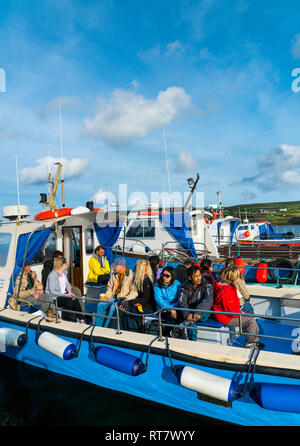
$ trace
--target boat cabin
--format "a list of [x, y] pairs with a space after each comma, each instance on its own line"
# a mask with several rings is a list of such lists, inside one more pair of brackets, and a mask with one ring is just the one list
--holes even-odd
[[148, 211], [134, 212], [129, 214], [127, 222], [115, 246], [116, 249], [121, 250], [125, 253], [134, 253], [139, 255], [160, 254], [163, 246], [167, 249], [186, 252], [189, 256], [200, 256], [207, 255], [213, 258], [219, 258], [217, 247], [209, 231], [204, 219], [204, 211], [200, 210], [184, 212], [170, 212]]
[[116, 237], [111, 239], [113, 243], [120, 232], [122, 225], [116, 213], [107, 213], [101, 210], [97, 211], [82, 207], [71, 209], [66, 216], [44, 219], [23, 219], [17, 220], [11, 219], [0, 226], [0, 304], [3, 308], [7, 300], [7, 292], [13, 289], [12, 282], [25, 264], [30, 262], [40, 281], [44, 262], [51, 259], [54, 251], [59, 250], [63, 252], [68, 264], [68, 278], [70, 282], [81, 290], [82, 294], [86, 294], [86, 287], [85, 283], [88, 277], [89, 261], [94, 252], [95, 247], [100, 244], [109, 245], [102, 239], [103, 231], [108, 231]]
[[273, 228], [271, 224], [267, 221], [262, 221], [258, 222], [249, 222], [241, 224], [237, 227], [236, 234], [236, 240], [240, 242], [265, 241], [263, 240], [277, 240], [290, 239], [294, 237], [294, 234], [289, 232], [285, 234], [281, 233], [275, 233]]

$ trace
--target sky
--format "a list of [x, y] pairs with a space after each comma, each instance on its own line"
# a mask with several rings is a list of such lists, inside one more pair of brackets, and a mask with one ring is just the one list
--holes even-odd
[[[94, 201], [95, 206], [103, 207], [105, 198], [109, 203], [120, 202], [120, 185], [126, 188], [128, 208], [142, 206], [142, 197], [150, 204], [153, 193], [169, 192], [189, 193], [187, 178], [201, 176], [196, 190], [203, 194], [205, 204], [216, 203], [218, 190], [224, 206], [261, 202], [299, 200], [300, 172], [300, 27], [299, 23], [300, 5], [296, 0], [279, 1], [237, 0], [40, 0], [8, 0], [0, 6], [0, 169], [0, 207], [17, 204], [19, 187], [20, 203], [28, 206], [32, 215], [42, 210], [39, 193], [48, 193], [48, 170], [55, 176], [57, 167], [54, 163], [63, 160], [63, 174], [67, 207], [85, 206], [86, 201]], [[57, 206], [61, 205], [60, 189], [57, 194]]]

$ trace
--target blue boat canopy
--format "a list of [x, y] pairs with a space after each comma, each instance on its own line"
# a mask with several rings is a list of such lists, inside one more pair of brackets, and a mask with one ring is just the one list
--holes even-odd
[[114, 225], [105, 223], [102, 224], [94, 223], [95, 232], [96, 232], [99, 243], [105, 248], [105, 255], [109, 263], [111, 263], [113, 259], [112, 248], [119, 236], [122, 229], [122, 222], [115, 222]]
[[51, 232], [51, 228], [42, 228], [30, 233], [21, 234], [18, 238], [15, 261], [15, 266], [11, 277], [8, 291], [8, 295], [12, 295], [15, 282], [23, 266], [24, 266], [32, 261], [47, 240]]
[[164, 214], [160, 213], [159, 218], [163, 225], [170, 233], [185, 249], [189, 251], [191, 256], [197, 259], [197, 253], [194, 244], [193, 240], [190, 233], [190, 217], [189, 213], [174, 213]]
[[237, 221], [230, 221], [230, 246], [232, 246], [233, 240], [234, 235], [237, 228], [239, 224], [239, 223], [238, 219]]

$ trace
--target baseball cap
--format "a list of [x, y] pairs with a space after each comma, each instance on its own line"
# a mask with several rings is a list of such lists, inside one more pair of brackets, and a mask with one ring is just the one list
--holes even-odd
[[126, 266], [126, 262], [124, 257], [119, 257], [115, 258], [112, 264], [112, 267], [119, 266], [117, 265], [122, 265]]

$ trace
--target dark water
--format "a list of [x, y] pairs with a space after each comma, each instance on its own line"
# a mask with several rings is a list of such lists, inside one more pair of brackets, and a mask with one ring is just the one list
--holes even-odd
[[104, 390], [88, 383], [80, 382], [72, 378], [48, 372], [44, 370], [14, 361], [0, 355], [0, 426], [115, 426], [135, 426], [139, 427], [152, 426], [190, 426], [199, 427], [217, 424], [209, 419], [196, 417], [149, 403], [127, 396], [121, 395], [115, 392]]

